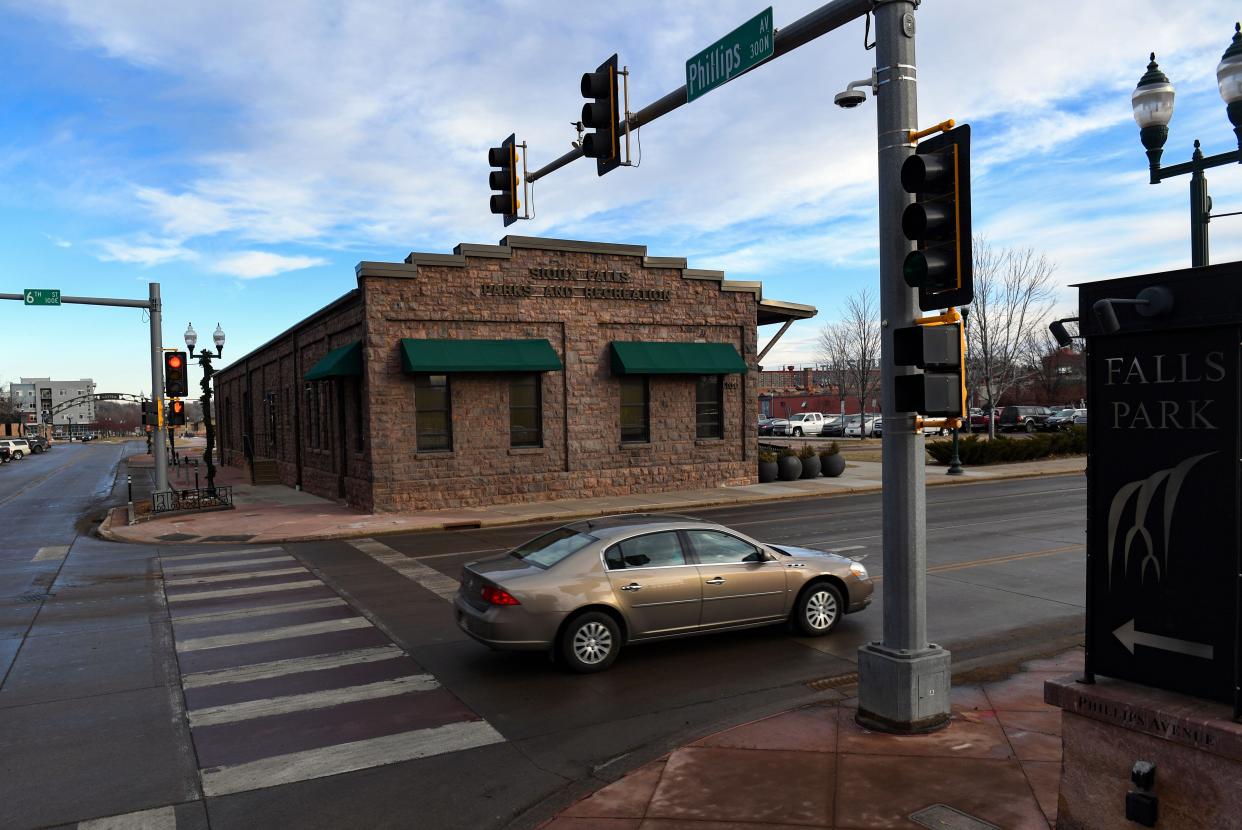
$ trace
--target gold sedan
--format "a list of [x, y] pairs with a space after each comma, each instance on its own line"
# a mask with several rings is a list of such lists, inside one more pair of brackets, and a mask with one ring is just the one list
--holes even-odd
[[610, 667], [624, 644], [788, 622], [802, 635], [817, 636], [829, 633], [845, 615], [868, 607], [874, 587], [862, 564], [834, 553], [761, 543], [722, 525], [671, 514], [633, 514], [578, 521], [539, 536], [504, 555], [465, 565], [455, 604], [457, 622], [464, 632], [490, 648], [516, 650], [550, 650], [575, 672], [596, 672]]

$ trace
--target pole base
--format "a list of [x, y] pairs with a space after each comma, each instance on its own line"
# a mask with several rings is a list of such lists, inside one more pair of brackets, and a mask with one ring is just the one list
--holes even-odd
[[946, 471], [946, 475], [963, 475], [963, 469], [960, 464], [956, 464], [948, 467]]
[[950, 652], [934, 644], [919, 652], [895, 651], [878, 642], [873, 642], [858, 648], [859, 687], [859, 706], [856, 721], [865, 728], [895, 734], [916, 734], [937, 731], [950, 723]]

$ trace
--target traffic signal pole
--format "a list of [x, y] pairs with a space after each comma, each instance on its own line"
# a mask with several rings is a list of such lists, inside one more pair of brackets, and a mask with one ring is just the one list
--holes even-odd
[[903, 261], [914, 245], [902, 234], [901, 213], [912, 200], [899, 181], [903, 161], [915, 151], [908, 135], [918, 129], [915, 45], [915, 0], [877, 0], [874, 11], [876, 38], [880, 290], [882, 415], [885, 427], [882, 455], [882, 485], [883, 639], [859, 648], [859, 722], [870, 728], [903, 733], [931, 731], [949, 723], [950, 653], [926, 640], [926, 528], [924, 439], [914, 412], [897, 412], [894, 393], [896, 375], [912, 373], [915, 369], [895, 366], [893, 331], [915, 323], [917, 292], [903, 281]]

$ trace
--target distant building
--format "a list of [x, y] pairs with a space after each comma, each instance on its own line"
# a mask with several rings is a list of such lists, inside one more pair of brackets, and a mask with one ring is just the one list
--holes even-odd
[[[95, 398], [96, 383], [90, 378], [61, 381], [48, 378], [23, 378], [19, 381], [10, 384], [10, 400], [26, 424], [42, 423], [46, 415], [51, 415], [54, 428], [73, 434], [92, 431], [96, 419]], [[62, 405], [79, 398], [85, 399], [70, 406]]]

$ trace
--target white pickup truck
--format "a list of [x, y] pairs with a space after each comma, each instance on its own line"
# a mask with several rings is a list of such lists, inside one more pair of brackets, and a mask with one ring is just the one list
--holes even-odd
[[778, 424], [774, 429], [773, 434], [799, 437], [806, 436], [819, 436], [825, 424], [825, 419], [823, 414], [819, 412], [802, 412], [791, 415], [786, 424]]

